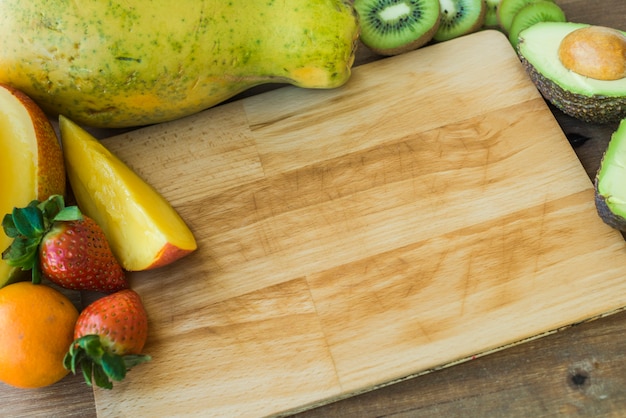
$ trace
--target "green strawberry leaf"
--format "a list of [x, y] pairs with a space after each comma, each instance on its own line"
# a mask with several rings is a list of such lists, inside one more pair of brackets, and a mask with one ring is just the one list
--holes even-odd
[[5, 215], [2, 221], [2, 225], [5, 232], [13, 241], [9, 247], [2, 252], [2, 259], [7, 261], [9, 265], [22, 268], [22, 270], [32, 270], [32, 282], [36, 284], [41, 282], [42, 276], [41, 267], [39, 261], [39, 246], [47, 233], [51, 230], [55, 221], [73, 221], [83, 219], [83, 215], [77, 206], [66, 207], [62, 195], [53, 195], [44, 201], [33, 200], [26, 207], [13, 209], [12, 213]]
[[7, 261], [7, 265], [8, 264], [12, 266], [17, 266], [22, 260], [23, 256], [22, 251], [25, 247], [24, 242], [23, 244], [24, 239], [16, 238], [11, 244], [11, 245], [2, 252], [2, 259]]
[[70, 206], [62, 209], [53, 217], [53, 221], [72, 221], [84, 219], [82, 213], [77, 206]]
[[106, 389], [112, 389], [113, 386], [111, 381], [103, 369], [101, 365], [94, 365], [93, 372], [93, 379], [98, 387]]
[[83, 349], [86, 356], [92, 359], [99, 364], [103, 353], [104, 353], [104, 349], [101, 343], [98, 335], [94, 334], [90, 334], [79, 338], [75, 342], [79, 347]]
[[[77, 343], [80, 340], [75, 340], [70, 346], [68, 351], [65, 356], [63, 360], [63, 364], [66, 369], [70, 371], [74, 374], [76, 374], [76, 370], [78, 365], [82, 365], [84, 361], [89, 359], [89, 358], [84, 349]], [[93, 336], [87, 336], [90, 337], [95, 337]], [[85, 363], [90, 363], [89, 361]]]
[[128, 370], [139, 364], [150, 361], [151, 360], [151, 356], [147, 355], [124, 355], [123, 358], [127, 370]]
[[15, 226], [15, 224], [13, 220], [12, 214], [5, 214], [3, 218], [2, 225], [3, 228], [6, 235], [11, 238], [15, 238], [15, 237], [19, 236], [19, 232]]
[[98, 335], [94, 334], [89, 334], [81, 337], [75, 340], [70, 347], [63, 360], [63, 364], [65, 368], [75, 374], [78, 365], [79, 366], [87, 384], [91, 386], [94, 384], [99, 387], [106, 389], [112, 389], [113, 385], [111, 380], [120, 381], [124, 379], [128, 370], [134, 366], [151, 360], [151, 357], [147, 355], [122, 355], [111, 353], [104, 348]]
[[44, 233], [45, 229], [43, 213], [36, 207], [30, 206], [22, 208], [14, 208], [12, 213], [13, 223], [19, 234], [28, 238], [35, 238], [39, 237]]
[[123, 380], [126, 375], [126, 368], [125, 363], [121, 355], [114, 354], [105, 351], [102, 357], [101, 362], [101, 366], [105, 374], [111, 379], [117, 381]]
[[[81, 367], [81, 371], [83, 375], [84, 379], [88, 386], [92, 386], [92, 382], [93, 370], [94, 366], [92, 362], [88, 361], [84, 361], [80, 363]], [[75, 374], [74, 370], [73, 373]]]
[[32, 238], [18, 237], [12, 243], [2, 254], [2, 259], [6, 260], [9, 265], [16, 267], [20, 267], [24, 270], [31, 270], [36, 263], [37, 265], [37, 248], [39, 244], [39, 239]]
[[65, 369], [71, 371], [74, 375], [75, 373], [76, 367], [76, 363], [79, 357], [75, 355], [75, 346], [74, 341], [70, 346], [67, 353], [65, 355], [63, 361], [63, 365]]
[[33, 201], [29, 203], [39, 207], [41, 211], [45, 213], [51, 219], [61, 210], [65, 207], [64, 197], [60, 195], [52, 195], [44, 201], [39, 202], [37, 201]]
[[41, 268], [39, 263], [38, 252], [40, 238], [27, 238], [22, 236], [18, 236], [5, 251], [2, 252], [2, 259], [6, 261], [8, 265], [15, 267], [20, 267], [22, 271], [26, 271], [31, 270], [31, 279], [32, 283], [37, 284], [41, 283]]

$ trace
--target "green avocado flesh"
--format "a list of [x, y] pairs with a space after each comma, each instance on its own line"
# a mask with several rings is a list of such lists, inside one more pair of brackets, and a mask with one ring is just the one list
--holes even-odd
[[595, 179], [595, 200], [598, 213], [603, 220], [609, 225], [626, 232], [626, 119], [623, 119], [618, 128], [612, 136], [603, 158]]
[[590, 25], [567, 22], [542, 22], [534, 25], [520, 33], [520, 41], [518, 45], [518, 53], [523, 64], [536, 86], [546, 99], [566, 113], [587, 122], [602, 123], [619, 121], [626, 116], [626, 78], [610, 81], [598, 80], [580, 75], [568, 69], [562, 65], [558, 56], [558, 49], [563, 38], [570, 32]]

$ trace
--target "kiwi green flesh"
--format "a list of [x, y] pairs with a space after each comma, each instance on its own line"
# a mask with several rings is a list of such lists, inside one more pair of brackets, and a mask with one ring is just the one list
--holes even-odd
[[494, 28], [499, 26], [497, 15], [497, 11], [501, 0], [486, 0], [486, 7], [484, 21], [483, 26], [485, 27]]
[[519, 33], [523, 30], [539, 22], [566, 22], [566, 17], [562, 9], [556, 4], [550, 1], [536, 1], [536, 2], [528, 4], [521, 8], [512, 21], [509, 33], [509, 40], [514, 47], [517, 47]]
[[361, 32], [360, 36], [361, 42], [373, 51], [382, 55], [395, 55], [415, 49], [425, 44], [431, 40], [439, 25], [439, 0], [355, 0], [353, 4], [361, 23]]
[[433, 37], [434, 40], [439, 42], [448, 40], [474, 32], [481, 28], [485, 22], [486, 6], [484, 0], [439, 0], [441, 12], [440, 25]]
[[626, 121], [624, 118], [619, 125], [618, 129], [613, 134], [603, 157], [594, 182], [595, 188], [595, 202], [598, 213], [605, 223], [626, 233]]
[[[497, 12], [497, 17], [501, 28], [507, 33], [510, 31], [513, 19], [522, 8], [527, 5], [536, 2], [540, 0], [502, 0]], [[548, 0], [553, 2], [555, 0]]]
[[544, 97], [563, 112], [586, 122], [597, 123], [601, 124], [619, 121], [626, 117], [626, 78], [618, 80], [609, 81], [597, 80], [582, 76], [568, 69], [562, 65], [558, 57], [558, 50], [561, 40], [572, 31], [590, 25], [567, 22], [540, 22], [522, 31], [519, 36], [519, 42], [517, 46], [518, 54], [523, 65], [530, 77]]

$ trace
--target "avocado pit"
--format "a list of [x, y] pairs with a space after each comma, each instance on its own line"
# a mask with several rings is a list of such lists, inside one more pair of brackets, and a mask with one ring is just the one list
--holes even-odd
[[568, 69], [584, 76], [600, 80], [618, 80], [626, 77], [626, 37], [619, 31], [609, 28], [598, 26], [590, 26], [573, 31], [563, 38], [558, 51], [560, 61]]

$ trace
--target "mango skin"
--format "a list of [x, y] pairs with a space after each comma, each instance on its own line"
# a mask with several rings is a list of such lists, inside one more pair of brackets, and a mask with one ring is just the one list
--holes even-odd
[[0, 82], [16, 87], [30, 96], [47, 112], [53, 115], [63, 114], [78, 123], [90, 126], [116, 128], [146, 125], [180, 118], [213, 106], [253, 86], [269, 83], [286, 83], [305, 88], [333, 88], [341, 86], [349, 79], [359, 32], [357, 18], [351, 3], [344, 0], [150, 0], [83, 0], [2, 0], [0, 4]]

